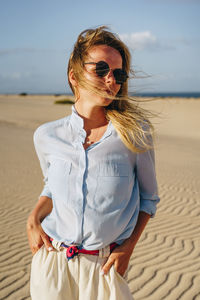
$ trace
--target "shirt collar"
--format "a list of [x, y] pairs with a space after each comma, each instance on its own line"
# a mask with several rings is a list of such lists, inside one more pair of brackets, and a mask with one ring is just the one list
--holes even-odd
[[82, 118], [79, 116], [77, 111], [76, 110], [74, 104], [72, 107], [72, 112], [70, 120], [70, 122], [73, 128], [79, 129], [77, 130], [83, 129], [84, 125], [84, 121], [83, 118]]
[[[72, 107], [72, 113], [70, 118], [70, 122], [71, 124], [73, 129], [74, 129], [79, 133], [81, 140], [85, 140], [86, 134], [85, 130], [84, 129], [84, 121], [82, 117], [80, 117], [74, 105]], [[114, 129], [112, 124], [110, 120], [106, 131], [100, 140], [101, 141], [111, 135], [113, 129]]]

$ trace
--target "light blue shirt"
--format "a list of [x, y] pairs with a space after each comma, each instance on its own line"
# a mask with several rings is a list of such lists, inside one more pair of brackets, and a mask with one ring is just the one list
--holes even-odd
[[123, 143], [117, 133], [110, 120], [106, 131], [102, 138], [97, 142], [91, 145], [85, 150], [83, 146], [86, 137], [86, 133], [84, 129], [84, 121], [78, 114], [73, 105], [72, 110], [72, 114], [61, 119], [41, 125], [34, 133], [34, 142], [36, 151], [39, 158], [44, 177], [45, 185], [43, 190], [40, 196], [47, 196], [51, 198], [53, 202], [53, 208], [51, 213], [43, 220], [42, 225], [45, 232], [56, 241], [79, 245], [88, 250], [92, 250], [99, 249], [108, 245], [113, 242], [120, 244], [131, 235], [137, 221], [139, 211], [143, 211], [153, 216], [156, 211], [156, 204], [160, 201], [157, 192], [157, 188], [154, 157], [154, 151], [152, 150], [139, 154], [131, 152]]

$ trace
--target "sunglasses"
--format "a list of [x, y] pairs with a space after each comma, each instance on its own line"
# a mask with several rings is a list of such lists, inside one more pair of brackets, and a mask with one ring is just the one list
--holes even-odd
[[[99, 77], [103, 77], [107, 75], [110, 71], [111, 70], [109, 66], [106, 62], [102, 61], [100, 61], [96, 63], [94, 62], [87, 62], [83, 64], [91, 64], [96, 65], [95, 71], [96, 73]], [[128, 76], [125, 70], [121, 69], [114, 69], [113, 72], [114, 77], [117, 84], [121, 84], [127, 81]]]

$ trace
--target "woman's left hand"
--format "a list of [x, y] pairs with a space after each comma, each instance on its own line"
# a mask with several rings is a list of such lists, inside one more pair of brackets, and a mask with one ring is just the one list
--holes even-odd
[[129, 262], [132, 252], [132, 250], [128, 244], [125, 243], [121, 245], [116, 247], [112, 252], [108, 258], [102, 269], [103, 273], [106, 275], [109, 271], [112, 265], [114, 265], [115, 270], [122, 276], [124, 275], [128, 267]]
[[118, 273], [122, 276], [123, 276], [125, 272], [128, 267], [128, 264], [132, 253], [147, 223], [151, 216], [151, 215], [147, 214], [146, 212], [140, 211], [138, 218], [137, 223], [130, 237], [124, 241], [121, 245], [116, 247], [110, 255], [107, 260], [102, 269], [102, 270], [106, 275], [108, 272], [113, 264], [115, 268]]

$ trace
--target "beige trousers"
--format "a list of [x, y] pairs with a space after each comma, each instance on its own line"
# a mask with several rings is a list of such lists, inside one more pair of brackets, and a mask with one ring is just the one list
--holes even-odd
[[133, 300], [132, 296], [127, 283], [125, 279], [115, 270], [113, 265], [107, 275], [100, 275], [101, 267], [106, 260], [105, 253], [108, 257], [108, 249], [104, 249], [101, 253], [103, 257], [91, 255], [81, 254], [68, 261], [66, 258], [66, 250], [63, 248], [58, 248], [58, 251], [48, 252], [43, 245], [33, 257], [32, 261], [30, 287], [32, 300]]

